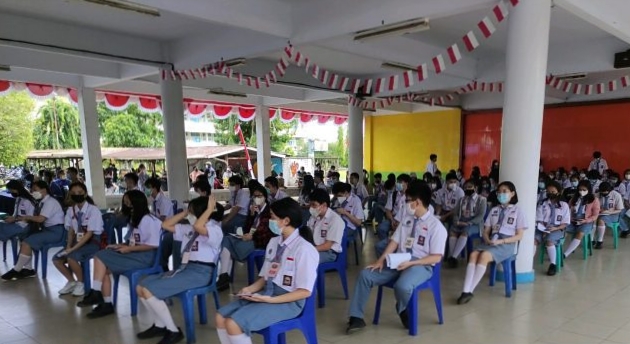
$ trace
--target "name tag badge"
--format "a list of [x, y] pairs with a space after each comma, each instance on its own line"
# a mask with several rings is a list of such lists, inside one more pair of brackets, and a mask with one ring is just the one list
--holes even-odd
[[190, 252], [184, 252], [182, 256], [181, 264], [187, 264], [189, 262], [190, 258]]
[[293, 278], [293, 276], [291, 275], [283, 275], [283, 286], [292, 286]]
[[84, 237], [84, 233], [80, 231], [79, 231], [76, 236], [77, 236], [77, 241], [83, 240], [81, 239]]
[[423, 246], [424, 246], [425, 242], [425, 239], [426, 237], [422, 235], [421, 234], [418, 238], [418, 245]]
[[405, 249], [411, 249], [413, 245], [414, 241], [414, 238], [412, 237], [407, 237], [405, 241]]
[[270, 267], [267, 273], [267, 277], [270, 279], [274, 278], [277, 276], [280, 266], [280, 264], [276, 262], [272, 262], [270, 265]]
[[455, 198], [454, 200], [453, 198], [451, 201], [451, 205], [452, 203], [454, 205], [456, 202]]
[[198, 241], [195, 241], [192, 245], [191, 250], [189, 251], [194, 252], [198, 252]]
[[26, 215], [26, 210], [22, 209], [20, 211], [21, 216], [22, 215]]
[[292, 257], [287, 257], [285, 264], [286, 264], [286, 271], [289, 272], [293, 273], [295, 270], [295, 259]]
[[327, 236], [327, 231], [329, 230], [325, 230], [323, 228], [320, 232], [321, 234], [321, 238], [326, 238]]
[[562, 220], [562, 215], [558, 215], [556, 218], [556, 221], [559, 222]]
[[514, 218], [512, 217], [508, 217], [508, 221], [506, 222], [510, 225], [513, 225], [514, 223]]

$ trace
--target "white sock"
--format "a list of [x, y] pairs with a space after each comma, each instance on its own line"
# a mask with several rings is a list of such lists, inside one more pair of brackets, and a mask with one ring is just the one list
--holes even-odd
[[29, 265], [29, 263], [32, 258], [32, 256], [28, 256], [26, 255], [20, 254], [18, 258], [18, 260], [13, 269], [18, 272], [25, 268], [28, 263]]
[[580, 246], [581, 242], [581, 240], [577, 239], [573, 239], [567, 248], [564, 253], [565, 256], [569, 256], [574, 250]]
[[220, 344], [231, 344], [230, 338], [228, 334], [226, 329], [222, 329], [218, 328], [217, 331], [218, 336], [219, 338]]
[[233, 262], [230, 251], [225, 248], [223, 248], [220, 254], [220, 259], [221, 267], [220, 274], [226, 273], [230, 275], [233, 263]]
[[455, 258], [459, 257], [461, 253], [466, 246], [468, 238], [467, 236], [460, 236], [457, 240], [456, 242], [455, 249], [452, 255], [451, 256]]
[[101, 281], [93, 280], [92, 283], [92, 289], [100, 292], [102, 289], [102, 283]]
[[471, 293], [472, 293], [483, 277], [485, 273], [487, 267], [483, 265], [476, 265], [474, 275], [471, 291]]
[[105, 297], [103, 298], [105, 303], [112, 303], [112, 297], [110, 296]]
[[604, 237], [605, 233], [606, 226], [604, 225], [599, 225], [601, 226], [597, 226], [597, 234], [598, 236], [597, 241], [599, 242], [603, 242]]
[[547, 253], [549, 257], [549, 260], [551, 264], [556, 264], [556, 247], [554, 246], [547, 246], [546, 249], [547, 249]]
[[457, 240], [457, 237], [450, 236], [449, 239], [449, 257], [454, 257], [455, 248]]
[[237, 335], [229, 335], [229, 339], [231, 344], [252, 344], [252, 342], [251, 337], [247, 336], [244, 332], [243, 334]]
[[475, 271], [475, 264], [470, 262], [467, 266], [466, 271], [464, 284], [463, 291], [465, 293], [471, 293], [473, 288], [472, 283], [473, 285], [473, 279]]
[[24, 264], [23, 269], [28, 269], [33, 270], [33, 261], [32, 256], [29, 256], [29, 257], [28, 261]]
[[[155, 315], [151, 307], [148, 305], [147, 300], [141, 297], [138, 297], [141, 303], [147, 311], [146, 319], [148, 323], [156, 326], [157, 327], [164, 328], [164, 326]], [[157, 323], [159, 322], [160, 324]]]
[[154, 297], [150, 297], [152, 298], [147, 299], [147, 304], [151, 308], [155, 315], [156, 319], [160, 319], [160, 320], [169, 331], [174, 332], [178, 332], [179, 330], [175, 324], [172, 317], [168, 307], [165, 302]]

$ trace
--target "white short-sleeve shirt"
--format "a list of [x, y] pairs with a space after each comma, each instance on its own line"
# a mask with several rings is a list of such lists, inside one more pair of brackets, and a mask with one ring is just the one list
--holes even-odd
[[620, 210], [624, 209], [623, 199], [621, 195], [617, 192], [613, 190], [614, 191], [611, 191], [607, 197], [600, 196], [600, 200], [601, 210]]
[[249, 210], [250, 200], [250, 196], [248, 188], [240, 188], [236, 193], [232, 193], [231, 195], [229, 204], [232, 206], [237, 206], [240, 208], [237, 214], [247, 215]]
[[162, 226], [162, 221], [158, 218], [152, 215], [147, 214], [143, 217], [138, 227], [133, 229], [132, 236], [133, 242], [137, 245], [145, 245], [152, 246], [157, 248], [159, 246]]
[[311, 216], [307, 224], [309, 228], [311, 228], [313, 232], [315, 245], [319, 245], [323, 244], [327, 241], [333, 241], [332, 250], [338, 253], [342, 252], [343, 249], [341, 245], [345, 229], [345, 223], [341, 217], [336, 212], [329, 208], [328, 208], [323, 218]]
[[[220, 224], [214, 220], [210, 220], [206, 225], [207, 232], [207, 236], [201, 235], [197, 236], [195, 243], [192, 244], [190, 251], [190, 261], [196, 261], [208, 263], [213, 263], [217, 262], [219, 254], [221, 250], [221, 245], [223, 238], [223, 233]], [[182, 253], [195, 233], [193, 225], [187, 224], [178, 224], [175, 226], [174, 239], [182, 242]]]
[[269, 194], [269, 195], [268, 199], [270, 204], [281, 199], [283, 199], [289, 197], [285, 192], [279, 189], [278, 189], [275, 195], [276, 196]]
[[319, 263], [319, 255], [315, 247], [299, 235], [299, 231], [295, 230], [285, 241], [282, 236], [273, 237], [269, 242], [266, 248], [266, 253], [265, 260], [260, 272], [259, 276], [265, 278], [269, 278], [269, 273], [271, 269], [273, 260], [280, 245], [287, 246], [280, 258], [280, 266], [276, 274], [273, 278], [273, 283], [289, 292], [295, 291], [297, 289], [305, 289], [312, 293], [317, 276], [317, 270]]
[[[493, 207], [485, 222], [485, 226], [491, 228], [493, 234], [498, 232], [499, 233], [510, 237], [515, 235], [517, 229], [527, 229], [527, 221], [524, 212], [516, 205], [511, 204], [506, 207], [498, 206]], [[505, 214], [502, 223], [499, 223], [500, 214], [502, 210], [505, 210]]]
[[[395, 191], [389, 195], [388, 196], [387, 202], [385, 206], [385, 209], [391, 211], [393, 215], [396, 215], [399, 210], [401, 207], [405, 202], [405, 194], [401, 191]], [[395, 205], [393, 202], [393, 196], [395, 192], [396, 193], [397, 193]]]
[[370, 196], [369, 195], [367, 189], [364, 184], [359, 183], [357, 186], [352, 186], [352, 191], [351, 193], [359, 197], [361, 201], [365, 199]]
[[[85, 202], [81, 209], [76, 205], [66, 211], [65, 222], [65, 228], [68, 230], [72, 230], [77, 234], [82, 233], [93, 232], [94, 235], [101, 235], [104, 229], [104, 225], [100, 209], [94, 205]], [[77, 217], [81, 214], [81, 222], [82, 228], [78, 228], [78, 222]]]
[[62, 208], [58, 201], [47, 194], [40, 202], [41, 212], [40, 210], [40, 215], [45, 217], [46, 219], [44, 222], [44, 227], [49, 227], [57, 225], [64, 225], [64, 213]]
[[[442, 255], [444, 254], [446, 242], [448, 234], [441, 221], [428, 211], [416, 221], [416, 217], [412, 215], [405, 216], [401, 221], [391, 239], [398, 244], [397, 252], [402, 253], [407, 252], [407, 245], [410, 244], [412, 257], [421, 259], [427, 256], [437, 254]], [[412, 237], [414, 225], [415, 221], [416, 235]]]
[[465, 196], [463, 189], [458, 186], [452, 191], [447, 188], [443, 188], [438, 191], [437, 196], [436, 203], [441, 206], [443, 211], [449, 211], [453, 210], [456, 206], [458, 201]]
[[[30, 200], [24, 198], [18, 197], [15, 201], [15, 208], [13, 216], [15, 217], [22, 216], [31, 216], [34, 214], [35, 206]], [[24, 221], [20, 221], [15, 223], [24, 229], [27, 225], [28, 227], [28, 222]]]
[[[354, 194], [350, 194], [350, 195], [344, 203], [340, 205], [347, 211], [355, 217], [361, 220], [364, 220], [364, 215], [362, 203], [360, 198]], [[353, 230], [356, 229], [357, 226], [344, 216], [342, 218], [346, 224], [347, 227]]]
[[[546, 227], [555, 227], [564, 224], [570, 224], [570, 209], [569, 205], [565, 201], [561, 201], [556, 204], [554, 204], [547, 200], [537, 207], [536, 216], [536, 222], [539, 223], [547, 224]], [[553, 211], [554, 217], [552, 218], [551, 216]]]
[[163, 192], [159, 192], [155, 199], [150, 198], [150, 203], [152, 207], [152, 214], [159, 218], [163, 216], [168, 218], [173, 216], [173, 203]]
[[625, 180], [620, 183], [617, 190], [621, 195], [623, 199], [627, 201], [630, 200], [630, 181]]

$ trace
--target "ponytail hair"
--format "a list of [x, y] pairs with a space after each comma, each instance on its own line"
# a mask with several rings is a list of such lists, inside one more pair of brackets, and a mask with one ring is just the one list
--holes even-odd
[[270, 204], [270, 210], [279, 218], [289, 218], [290, 222], [289, 225], [299, 231], [299, 235], [305, 240], [314, 245], [313, 232], [306, 226], [302, 226], [302, 210], [297, 201], [287, 197]]

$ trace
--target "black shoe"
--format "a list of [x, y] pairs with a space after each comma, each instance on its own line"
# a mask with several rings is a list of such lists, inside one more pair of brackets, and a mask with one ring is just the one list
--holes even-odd
[[458, 266], [458, 259], [454, 257], [450, 257], [449, 259], [448, 257], [448, 267], [452, 269], [456, 269]]
[[548, 269], [547, 274], [548, 276], [552, 276], [556, 275], [557, 269], [556, 265], [554, 264], [550, 264]]
[[630, 230], [626, 231], [622, 231], [620, 234], [620, 238], [627, 238], [630, 233]]
[[91, 319], [95, 319], [103, 317], [112, 314], [116, 313], [115, 312], [113, 304], [108, 302], [109, 303], [102, 303], [96, 306], [91, 312], [87, 314], [87, 318]]
[[409, 328], [409, 324], [408, 313], [406, 309], [400, 313], [399, 314], [400, 319], [402, 324], [405, 329], [407, 329]]
[[184, 339], [184, 335], [179, 327], [177, 332], [172, 332], [168, 330], [161, 340], [157, 343], [160, 344], [172, 344], [177, 343]]
[[346, 330], [346, 334], [349, 334], [358, 330], [362, 329], [366, 327], [366, 323], [365, 322], [362, 318], [354, 317], [350, 317], [348, 322], [348, 326]]
[[34, 277], [37, 275], [36, 271], [32, 269], [27, 269], [23, 268], [18, 274], [18, 279], [22, 279]]
[[593, 247], [598, 243], [596, 241], [592, 241], [591, 244], [592, 248]]
[[168, 331], [166, 328], [157, 327], [154, 323], [150, 328], [144, 331], [137, 334], [136, 337], [141, 340], [159, 337], [164, 337]]
[[82, 300], [77, 303], [77, 307], [89, 307], [94, 305], [98, 305], [104, 303], [104, 300], [101, 292], [92, 289], [84, 296], [83, 300]]
[[13, 268], [6, 273], [4, 274], [0, 277], [3, 281], [8, 281], [17, 280], [20, 273], [16, 271]]
[[602, 249], [603, 243], [604, 242], [598, 241], [600, 242], [596, 242], [595, 246], [594, 244], [594, 249]]
[[474, 297], [472, 293], [466, 293], [464, 291], [458, 299], [457, 302], [458, 305], [465, 304], [471, 301], [473, 298]]
[[220, 275], [218, 280], [216, 284], [217, 288], [218, 292], [223, 291], [229, 289], [230, 282], [230, 278], [228, 274], [226, 273], [224, 273]]

